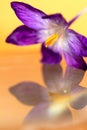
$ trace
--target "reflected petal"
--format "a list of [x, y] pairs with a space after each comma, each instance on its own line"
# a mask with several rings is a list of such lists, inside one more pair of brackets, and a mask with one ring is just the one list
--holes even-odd
[[35, 122], [42, 121], [40, 122], [47, 120], [48, 116], [46, 115], [48, 115], [47, 111], [48, 113], [49, 102], [44, 102], [46, 103], [42, 103], [38, 105], [31, 110], [27, 116], [24, 121], [25, 123], [28, 122]]
[[27, 105], [37, 105], [37, 104], [48, 100], [48, 93], [47, 89], [43, 87], [36, 83], [30, 82], [22, 82], [20, 83], [16, 85], [15, 85], [9, 89], [10, 91], [18, 100]]
[[[76, 86], [73, 90], [72, 88], [72, 93], [75, 97], [74, 99], [70, 104], [72, 108], [76, 109], [80, 109], [84, 108], [87, 104], [87, 88], [79, 86]], [[75, 96], [75, 95], [76, 95], [77, 96]]]
[[39, 123], [43, 122], [41, 123], [47, 122], [45, 123], [50, 122], [52, 121], [53, 124], [53, 121], [59, 123], [58, 122], [58, 121], [62, 121], [61, 122], [65, 120], [65, 121], [68, 120], [72, 119], [72, 115], [69, 109], [67, 107], [61, 114], [55, 115], [53, 115], [53, 116], [49, 114], [49, 112], [50, 102], [47, 102], [40, 104], [36, 106], [36, 107], [32, 109], [25, 119], [24, 122], [25, 123]]
[[81, 81], [85, 73], [85, 71], [75, 68], [67, 66], [64, 77], [64, 81], [66, 85], [64, 85], [68, 88], [66, 89], [70, 89], [70, 90], [77, 86]]
[[57, 92], [58, 87], [61, 87], [59, 86], [61, 81], [62, 81], [62, 69], [60, 65], [48, 65], [44, 64], [42, 70], [44, 81], [47, 86], [49, 89], [49, 91], [56, 92]]
[[51, 92], [57, 92], [55, 93], [65, 94], [70, 93], [72, 89], [80, 83], [85, 73], [85, 71], [71, 67], [67, 66], [64, 76], [63, 77], [63, 72], [61, 71], [63, 71], [60, 65], [56, 66], [58, 65], [43, 65], [43, 68], [42, 69], [44, 81], [47, 86]]

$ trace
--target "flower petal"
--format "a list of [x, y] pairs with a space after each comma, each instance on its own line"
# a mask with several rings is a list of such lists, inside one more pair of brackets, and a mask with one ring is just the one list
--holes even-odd
[[49, 89], [50, 92], [56, 92], [56, 94], [59, 88], [60, 90], [60, 82], [62, 82], [63, 78], [62, 80], [63, 76], [63, 72], [61, 67], [58, 63], [58, 65], [52, 65], [44, 64], [42, 69], [43, 77], [45, 83]]
[[61, 26], [65, 26], [67, 23], [67, 22], [63, 16], [61, 15], [63, 14], [58, 13], [60, 14], [55, 14], [43, 16], [43, 19], [48, 19], [54, 21], [52, 22], [56, 22], [54, 23]]
[[66, 86], [71, 89], [74, 89], [81, 81], [82, 80], [85, 73], [85, 71], [75, 68], [68, 66], [67, 65], [66, 71], [64, 76], [65, 86]]
[[73, 53], [64, 52], [64, 56], [67, 64], [68, 65], [72, 67], [74, 67], [79, 69], [86, 70], [87, 69], [87, 65], [81, 56], [76, 55]]
[[64, 77], [62, 77], [62, 78], [59, 82], [59, 79], [57, 85], [58, 83], [58, 88], [57, 86], [58, 90], [58, 93], [65, 95], [66, 94], [70, 94], [72, 90], [73, 89], [80, 83], [85, 73], [85, 71], [75, 68], [68, 66], [67, 67], [65, 71]]
[[36, 83], [30, 82], [22, 82], [18, 84], [13, 86], [13, 87], [10, 88], [10, 92], [21, 102], [27, 105], [36, 105], [45, 101], [48, 101], [48, 93], [47, 89], [43, 87]]
[[87, 104], [87, 88], [79, 86], [78, 86], [74, 88], [74, 91], [72, 88], [72, 94], [76, 94], [76, 98], [70, 103], [71, 107], [75, 109], [80, 109], [84, 108]]
[[7, 37], [6, 42], [11, 43], [18, 45], [24, 46], [25, 45], [31, 45], [36, 43], [40, 43], [40, 39], [38, 37], [38, 31], [32, 29], [27, 27], [28, 26], [22, 25], [24, 26], [21, 26], [17, 28]]
[[53, 105], [49, 102], [45, 102], [45, 103], [40, 104], [34, 107], [27, 116], [24, 121], [24, 123], [36, 123], [36, 124], [40, 123], [38, 124], [43, 123], [53, 123], [58, 122], [56, 123], [61, 122], [62, 124], [63, 121], [67, 121], [71, 119], [72, 119], [72, 115], [69, 109], [68, 108], [68, 107], [63, 111], [59, 113], [54, 114], [56, 113], [54, 111], [56, 110], [53, 110], [51, 114], [49, 111], [50, 105]]
[[11, 6], [15, 12], [18, 18], [27, 26], [31, 28], [39, 30], [37, 29], [43, 29], [45, 27], [44, 24], [44, 20], [41, 18], [46, 15], [45, 13], [29, 5], [22, 2], [13, 2], [12, 1]]
[[41, 62], [47, 64], [58, 64], [61, 60], [62, 59], [61, 55], [57, 52], [58, 53], [53, 52], [50, 48], [45, 47], [45, 45], [43, 44], [41, 49], [42, 55], [42, 57]]
[[67, 37], [67, 41], [70, 48], [73, 53], [79, 56], [87, 56], [87, 38], [80, 34], [79, 34], [76, 32], [72, 30], [68, 29], [67, 32], [68, 32]]
[[39, 104], [32, 109], [24, 120], [24, 124], [25, 123], [29, 122], [27, 123], [32, 122], [34, 123], [35, 121], [35, 123], [42, 122], [46, 120], [47, 122], [48, 118], [48, 112], [49, 102], [47, 102]]

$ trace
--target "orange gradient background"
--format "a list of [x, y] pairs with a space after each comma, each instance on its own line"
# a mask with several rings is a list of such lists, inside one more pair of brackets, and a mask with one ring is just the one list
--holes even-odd
[[[41, 84], [45, 86], [44, 82], [43, 81], [41, 69], [41, 65], [39, 61], [41, 57], [40, 50], [40, 45], [29, 46], [25, 47], [19, 47], [9, 44], [5, 43], [6, 38], [17, 26], [22, 25], [21, 21], [19, 21], [10, 6], [10, 2], [12, 2], [12, 0], [1, 0], [0, 5], [0, 130], [6, 129], [10, 130], [17, 129], [19, 125], [20, 127], [22, 123], [24, 118], [25, 118], [29, 111], [32, 107], [31, 107], [24, 105], [18, 101], [15, 97], [10, 94], [8, 89], [15, 84], [20, 82], [23, 81], [33, 81]], [[19, 0], [17, 1], [22, 1], [42, 10], [47, 13], [50, 14], [59, 12], [63, 14], [63, 15], [67, 20], [68, 21], [73, 18], [76, 14], [86, 7], [87, 7], [87, 0], [38, 0]], [[87, 36], [87, 13], [86, 13], [77, 20], [71, 27], [71, 28], [80, 33], [86, 36]], [[86, 130], [87, 128], [87, 117], [86, 120], [79, 124], [70, 125], [64, 128], [65, 129], [74, 130], [72, 129], [79, 130]], [[82, 113], [83, 114], [85, 115], [85, 111], [87, 114], [87, 107], [85, 107], [85, 108], [79, 111], [73, 110], [71, 110], [73, 114], [73, 120], [77, 120], [82, 117]], [[81, 81], [82, 86], [83, 86], [87, 87], [87, 73], [86, 73], [84, 78], [82, 82]], [[65, 66], [65, 62], [63, 59], [62, 63], [61, 63], [64, 68]], [[59, 129], [63, 130], [63, 128]]]

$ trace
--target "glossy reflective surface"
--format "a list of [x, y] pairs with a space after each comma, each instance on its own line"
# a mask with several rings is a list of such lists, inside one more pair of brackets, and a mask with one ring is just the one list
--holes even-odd
[[26, 130], [30, 128], [33, 129], [42, 129], [40, 128], [47, 129], [65, 129], [72, 128], [72, 126], [76, 128], [79, 128], [79, 126], [87, 121], [87, 115], [86, 117], [87, 109], [87, 91], [86, 86], [87, 88], [87, 83], [86, 79], [87, 77], [87, 73], [84, 71], [66, 66], [64, 61], [59, 65], [41, 65], [39, 61], [41, 56], [39, 50], [35, 52], [31, 51], [30, 53], [23, 54], [19, 54], [15, 55], [15, 54], [10, 55], [5, 53], [4, 56], [0, 56], [0, 84], [1, 88], [0, 95], [0, 127], [3, 129], [12, 129], [16, 127], [22, 127], [17, 129], [22, 129]]

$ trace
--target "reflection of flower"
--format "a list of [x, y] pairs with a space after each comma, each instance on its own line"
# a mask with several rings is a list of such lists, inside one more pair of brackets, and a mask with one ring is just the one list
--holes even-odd
[[59, 65], [58, 69], [56, 65], [52, 66], [45, 65], [44, 64], [43, 69], [44, 80], [51, 92], [57, 93], [63, 96], [63, 95], [66, 96], [64, 95], [68, 95], [72, 98], [69, 101], [71, 106], [76, 109], [79, 109], [85, 106], [86, 104], [86, 99], [87, 89], [85, 88], [80, 86], [79, 84], [81, 81], [83, 77], [85, 72], [82, 70], [77, 69], [75, 68], [67, 67], [65, 73], [63, 77], [63, 71], [61, 67]]
[[43, 43], [42, 47], [42, 51], [43, 57], [41, 61], [44, 63], [51, 64], [56, 64], [60, 62], [62, 58], [62, 53], [63, 53], [67, 64], [70, 66], [75, 66], [73, 67], [79, 68], [85, 70], [87, 69], [87, 66], [84, 60], [83, 61], [83, 56], [87, 56], [87, 40], [83, 35], [79, 34], [74, 31], [70, 29], [68, 29], [71, 24], [81, 15], [86, 12], [87, 9], [84, 10], [71, 20], [72, 21], [67, 22], [63, 17], [61, 14], [57, 14], [47, 15], [43, 12], [27, 4], [20, 2], [12, 2], [11, 5], [17, 16], [24, 24], [24, 25], [19, 27], [8, 37], [6, 41], [17, 45], [31, 45], [35, 43]]
[[42, 72], [43, 70], [43, 75], [45, 83], [47, 86], [47, 88], [45, 88], [40, 85], [36, 83], [30, 82], [23, 82], [11, 88], [10, 87], [10, 92], [14, 95], [22, 102], [28, 105], [33, 105], [35, 106], [31, 111], [27, 117], [26, 120], [31, 121], [50, 121], [56, 119], [56, 120], [61, 119], [65, 119], [65, 120], [69, 118], [70, 120], [71, 116], [71, 113], [68, 107], [68, 102], [74, 108], [79, 109], [83, 108], [86, 104], [86, 88], [84, 88], [78, 85], [82, 79], [84, 74], [84, 71], [73, 68], [71, 68], [67, 67], [64, 77], [63, 74], [62, 69], [60, 65], [43, 65]]

